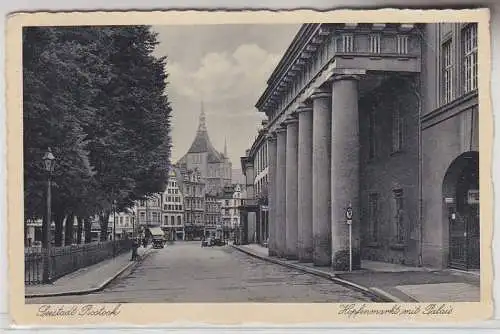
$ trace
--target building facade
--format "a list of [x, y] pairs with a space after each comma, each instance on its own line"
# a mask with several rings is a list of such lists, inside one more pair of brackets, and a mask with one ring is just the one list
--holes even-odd
[[422, 241], [423, 245], [421, 255], [424, 264], [440, 267], [453, 267], [463, 269], [478, 269], [480, 265], [479, 192], [479, 113], [478, 90], [478, 24], [454, 23], [434, 25], [425, 25], [424, 34], [426, 39], [422, 71], [422, 128], [422, 159], [421, 163], [422, 175]]
[[149, 227], [157, 227], [161, 226], [162, 212], [162, 193], [151, 195], [148, 199], [136, 201], [135, 211], [137, 216], [138, 224], [139, 229], [143, 230]]
[[224, 186], [231, 184], [232, 165], [227, 155], [227, 144], [224, 148], [224, 153], [217, 151], [212, 144], [209, 137], [206, 122], [206, 117], [202, 104], [199, 120], [199, 126], [194, 140], [187, 153], [178, 161], [177, 165], [186, 170], [191, 170], [198, 169], [202, 179], [206, 185], [206, 192], [214, 194], [220, 193]]
[[109, 227], [116, 232], [112, 233], [111, 239], [114, 233], [117, 240], [118, 239], [131, 238], [134, 236], [135, 220], [135, 215], [133, 211], [129, 212], [116, 212], [116, 214], [110, 214], [108, 222], [108, 227]]
[[162, 213], [163, 217], [162, 228], [165, 231], [167, 240], [184, 240], [185, 236], [184, 225], [184, 201], [181, 189], [181, 184], [179, 184], [176, 170], [172, 168], [169, 172], [169, 178], [163, 196]]
[[[352, 228], [352, 266], [359, 269], [362, 259], [412, 265], [474, 269], [479, 267], [479, 227], [477, 57], [477, 24], [306, 24], [302, 26], [269, 79], [267, 87], [255, 106], [269, 118], [266, 126], [269, 215], [269, 254], [342, 270], [349, 269], [349, 224]], [[255, 160], [257, 140], [242, 161], [248, 185], [255, 185], [256, 171]], [[249, 198], [258, 198], [250, 190]]]
[[269, 234], [268, 203], [268, 158], [267, 121], [263, 121], [257, 137], [251, 147], [241, 159], [242, 169], [246, 182], [246, 195], [243, 201], [242, 209], [240, 213], [242, 223], [243, 235], [241, 243], [258, 243], [267, 246]]
[[181, 185], [180, 188], [184, 201], [183, 205], [184, 209], [184, 224], [185, 240], [191, 240], [203, 237], [204, 236], [205, 214], [205, 184], [201, 177], [201, 173], [198, 169], [190, 170], [180, 168], [176, 170], [178, 177], [177, 182]]
[[221, 205], [220, 200], [218, 195], [210, 194], [212, 193], [207, 193], [205, 196], [205, 237], [212, 237], [216, 235], [217, 229], [222, 229]]
[[219, 200], [221, 209], [221, 219], [222, 227], [224, 231], [224, 235], [226, 239], [230, 239], [234, 240], [236, 232], [239, 231], [240, 225], [240, 207], [242, 204], [242, 186], [239, 184], [233, 184], [233, 185], [225, 187], [222, 195]]

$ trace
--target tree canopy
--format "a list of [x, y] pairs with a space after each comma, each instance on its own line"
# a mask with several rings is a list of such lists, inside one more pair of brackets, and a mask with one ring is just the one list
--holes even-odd
[[44, 197], [47, 177], [42, 165], [42, 157], [49, 146], [57, 160], [53, 176], [53, 209], [57, 227], [57, 217], [99, 215], [106, 218], [101, 221], [101, 228], [107, 231], [107, 218], [115, 200], [120, 209], [130, 207], [134, 201], [161, 190], [167, 180], [170, 155], [170, 120], [171, 108], [166, 92], [167, 78], [165, 57], [159, 58], [152, 54], [158, 42], [157, 35], [147, 26], [89, 26], [85, 27], [26, 27], [23, 32], [23, 134], [24, 156], [24, 199], [26, 219], [44, 217], [45, 207]]

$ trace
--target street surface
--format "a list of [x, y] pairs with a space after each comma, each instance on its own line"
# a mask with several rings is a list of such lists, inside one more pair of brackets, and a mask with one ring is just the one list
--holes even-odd
[[350, 290], [329, 280], [251, 257], [228, 246], [200, 248], [200, 242], [178, 242], [163, 249], [155, 250], [127, 276], [113, 282], [103, 291], [89, 295], [36, 298], [30, 299], [28, 303], [124, 303], [131, 302], [142, 303], [159, 302], [163, 303], [178, 302], [371, 302], [369, 298], [356, 291]]

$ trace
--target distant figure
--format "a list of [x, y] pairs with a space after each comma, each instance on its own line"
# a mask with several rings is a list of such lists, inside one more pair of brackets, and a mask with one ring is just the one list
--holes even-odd
[[143, 247], [146, 248], [147, 246], [147, 239], [144, 237], [142, 241], [143, 241]]
[[139, 246], [139, 243], [137, 239], [135, 239], [133, 240], [132, 249], [132, 256], [131, 261], [135, 261], [137, 258], [137, 254], [138, 256], [137, 250]]

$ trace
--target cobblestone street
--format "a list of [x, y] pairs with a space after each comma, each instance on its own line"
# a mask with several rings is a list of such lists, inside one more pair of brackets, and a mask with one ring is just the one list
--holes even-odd
[[29, 303], [111, 303], [188, 302], [370, 302], [369, 298], [356, 291], [350, 290], [326, 279], [286, 268], [251, 257], [227, 246], [208, 248], [201, 248], [199, 242], [178, 242], [174, 245], [169, 245], [163, 249], [156, 250], [128, 275], [114, 282], [101, 292], [87, 295], [38, 298], [29, 299]]

